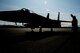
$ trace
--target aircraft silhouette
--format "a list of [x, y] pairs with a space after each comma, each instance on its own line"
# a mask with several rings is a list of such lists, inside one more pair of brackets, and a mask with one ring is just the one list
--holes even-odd
[[35, 13], [31, 13], [30, 10], [23, 8], [19, 10], [5, 11], [0, 11], [0, 20], [13, 22], [17, 23], [18, 22], [23, 23], [27, 23], [23, 25], [25, 26], [33, 29], [38, 27], [47, 28], [51, 28], [55, 27], [53, 28], [58, 27], [56, 28], [61, 27], [61, 22], [72, 22], [70, 21], [66, 21], [60, 20], [60, 12], [58, 12], [58, 19], [56, 20], [49, 19], [49, 12], [47, 16], [47, 17], [42, 16]]

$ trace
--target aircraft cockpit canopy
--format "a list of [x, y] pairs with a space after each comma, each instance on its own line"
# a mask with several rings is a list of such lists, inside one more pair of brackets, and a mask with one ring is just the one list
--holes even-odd
[[23, 8], [20, 10], [28, 13], [29, 13], [31, 12], [27, 9], [25, 8]]

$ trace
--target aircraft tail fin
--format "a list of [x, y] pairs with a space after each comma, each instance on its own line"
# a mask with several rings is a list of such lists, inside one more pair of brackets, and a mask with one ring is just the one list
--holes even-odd
[[58, 22], [60, 19], [60, 12], [58, 12]]
[[49, 12], [47, 15], [47, 19], [49, 19]]
[[60, 16], [60, 12], [58, 12], [58, 27], [61, 27]]

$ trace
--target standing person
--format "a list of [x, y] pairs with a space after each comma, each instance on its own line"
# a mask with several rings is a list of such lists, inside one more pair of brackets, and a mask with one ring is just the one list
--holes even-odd
[[77, 17], [71, 14], [72, 20], [72, 30], [73, 32], [77, 32], [78, 30], [78, 20], [75, 18]]

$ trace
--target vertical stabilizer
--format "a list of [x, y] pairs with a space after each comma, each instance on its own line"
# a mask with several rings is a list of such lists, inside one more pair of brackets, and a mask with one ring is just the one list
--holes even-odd
[[49, 12], [47, 15], [47, 19], [49, 19]]
[[57, 26], [60, 27], [61, 27], [60, 16], [60, 12], [58, 12], [58, 21]]
[[58, 22], [60, 19], [60, 12], [58, 12]]

